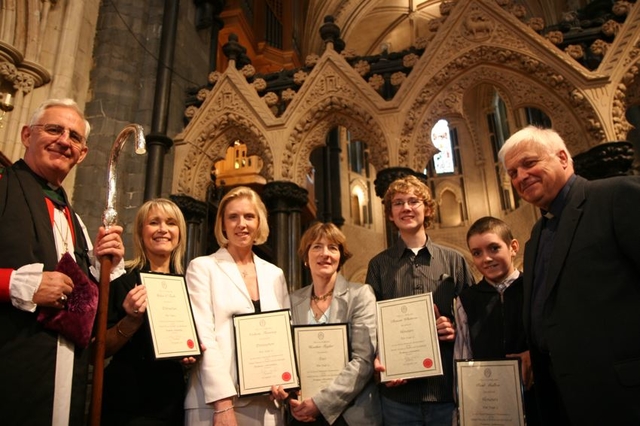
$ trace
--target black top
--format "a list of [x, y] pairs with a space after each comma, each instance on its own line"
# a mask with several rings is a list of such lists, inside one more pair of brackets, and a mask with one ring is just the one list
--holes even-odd
[[497, 289], [484, 279], [474, 286], [466, 288], [460, 295], [460, 299], [467, 315], [471, 347], [474, 359], [504, 358], [508, 354], [514, 354], [523, 352], [527, 350], [526, 337], [523, 324], [522, 306], [523, 302], [523, 274], [508, 286], [501, 297]]
[[[184, 413], [185, 379], [182, 365], [176, 360], [155, 360], [152, 340], [146, 315], [143, 324], [127, 343], [113, 356], [105, 371], [104, 379], [102, 415], [102, 425], [128, 425], [133, 424], [156, 425], [182, 425], [184, 421]], [[111, 283], [109, 305], [108, 327], [111, 327], [127, 315], [122, 305], [127, 294], [138, 282], [138, 276], [135, 269]]]

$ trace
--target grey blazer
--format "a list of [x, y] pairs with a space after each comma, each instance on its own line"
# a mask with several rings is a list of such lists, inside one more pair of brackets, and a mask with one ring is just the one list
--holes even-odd
[[[349, 323], [349, 329], [351, 349], [351, 361], [328, 387], [311, 398], [330, 425], [341, 415], [350, 426], [360, 425], [364, 426], [381, 425], [381, 414], [380, 403], [376, 385], [373, 379], [373, 363], [376, 347], [376, 301], [372, 288], [366, 284], [350, 283], [342, 275], [338, 275], [330, 307], [328, 323]], [[292, 309], [293, 323], [297, 325], [307, 324], [312, 286], [310, 285], [296, 291], [290, 295]]]

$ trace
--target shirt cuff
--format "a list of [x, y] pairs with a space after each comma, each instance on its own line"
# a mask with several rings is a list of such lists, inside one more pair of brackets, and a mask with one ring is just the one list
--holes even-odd
[[29, 312], [34, 312], [38, 306], [33, 302], [33, 297], [35, 293], [39, 288], [40, 283], [42, 279], [44, 265], [41, 263], [35, 263], [22, 266], [11, 275], [10, 286], [10, 296], [13, 306], [21, 310]]
[[[113, 265], [110, 274], [110, 282], [118, 278], [126, 272], [124, 259], [121, 259], [117, 265]], [[93, 257], [93, 264], [90, 268], [90, 272], [96, 279], [99, 283], [100, 275], [101, 265], [97, 258]]]

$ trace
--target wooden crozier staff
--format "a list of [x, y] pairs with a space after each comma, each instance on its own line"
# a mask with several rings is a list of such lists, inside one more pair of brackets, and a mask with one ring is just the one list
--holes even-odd
[[[96, 336], [94, 344], [94, 363], [91, 406], [90, 426], [100, 426], [104, 369], [104, 361], [106, 338], [110, 275], [113, 260], [111, 255], [106, 255], [101, 258], [101, 264], [99, 287], [99, 296], [96, 325]], [[146, 154], [146, 144], [142, 126], [135, 124], [128, 124], [119, 134], [113, 144], [108, 164], [107, 189], [107, 205], [102, 217], [103, 226], [107, 229], [117, 222], [117, 213], [115, 206], [117, 187], [117, 181], [116, 166], [119, 155], [129, 135], [133, 134], [135, 138], [135, 154]]]

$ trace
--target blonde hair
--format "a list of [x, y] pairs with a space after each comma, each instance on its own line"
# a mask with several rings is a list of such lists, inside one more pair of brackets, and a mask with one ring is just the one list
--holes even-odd
[[340, 252], [340, 257], [338, 271], [342, 267], [347, 260], [352, 257], [352, 253], [349, 252], [346, 245], [346, 237], [338, 227], [332, 223], [325, 223], [317, 222], [307, 229], [301, 238], [298, 250], [298, 254], [307, 265], [308, 259], [308, 255], [311, 245], [315, 242], [323, 238], [325, 238], [331, 243], [337, 244]]
[[425, 210], [424, 221], [424, 225], [425, 229], [429, 227], [433, 219], [435, 212], [435, 202], [432, 197], [429, 187], [423, 182], [413, 175], [409, 175], [404, 177], [399, 178], [392, 182], [386, 192], [383, 200], [385, 208], [385, 214], [388, 219], [391, 215], [393, 198], [397, 193], [406, 194], [412, 192], [420, 199], [428, 210]]
[[269, 228], [267, 218], [267, 210], [259, 195], [255, 191], [248, 187], [243, 186], [239, 186], [228, 192], [221, 200], [216, 216], [216, 220], [214, 228], [214, 234], [220, 247], [224, 248], [228, 247], [229, 241], [223, 228], [224, 216], [226, 208], [230, 202], [236, 199], [244, 198], [248, 199], [256, 211], [258, 218], [258, 226], [257, 233], [254, 244], [259, 245], [266, 242], [269, 234]]
[[173, 201], [163, 198], [157, 198], [146, 202], [138, 209], [135, 220], [135, 227], [133, 235], [134, 251], [134, 258], [126, 263], [127, 268], [143, 269], [148, 263], [142, 235], [143, 229], [152, 209], [156, 209], [162, 212], [171, 218], [177, 221], [179, 233], [179, 242], [171, 254], [171, 266], [174, 272], [180, 275], [184, 273], [183, 259], [186, 252], [186, 223], [183, 215], [180, 209]]

